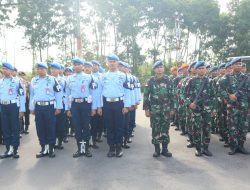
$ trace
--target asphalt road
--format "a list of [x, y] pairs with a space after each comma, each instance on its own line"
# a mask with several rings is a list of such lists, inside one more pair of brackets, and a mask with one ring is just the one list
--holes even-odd
[[[82, 157], [77, 159], [72, 159], [72, 154], [76, 149], [75, 141], [72, 137], [69, 143], [64, 144], [64, 150], [56, 150], [56, 158], [52, 159], [48, 158], [36, 159], [35, 154], [40, 150], [33, 121], [28, 135], [24, 135], [21, 140], [20, 155], [20, 159], [16, 160], [10, 159], [0, 160], [0, 190], [10, 189], [16, 190], [23, 189], [27, 190], [42, 189], [66, 189], [110, 190], [149, 190], [153, 189], [176, 190], [186, 190], [190, 189], [195, 190], [225, 190], [250, 190], [250, 156], [238, 154], [234, 156], [227, 155], [228, 149], [224, 148], [216, 135], [213, 135], [210, 149], [214, 155], [213, 157], [204, 157], [198, 158], [194, 156], [195, 149], [186, 149], [186, 138], [181, 136], [172, 127], [170, 131], [171, 141], [169, 148], [173, 154], [173, 158], [167, 158], [161, 157], [157, 159], [151, 157], [154, 149], [151, 143], [151, 131], [149, 125], [149, 121], [144, 115], [143, 111], [138, 110], [137, 115], [137, 126], [130, 150], [124, 150], [124, 155], [121, 159], [115, 158], [107, 158], [106, 155], [108, 148], [106, 140], [100, 144], [100, 150], [92, 150], [93, 158]], [[248, 136], [246, 147], [250, 151], [250, 136]], [[0, 146], [1, 154], [4, 150], [4, 146]]]

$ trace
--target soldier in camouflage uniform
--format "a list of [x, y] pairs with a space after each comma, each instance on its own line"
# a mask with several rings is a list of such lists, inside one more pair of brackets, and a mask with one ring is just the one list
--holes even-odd
[[174, 98], [173, 84], [169, 77], [164, 74], [164, 66], [162, 61], [157, 61], [153, 66], [154, 71], [156, 76], [151, 77], [145, 86], [144, 93], [143, 110], [145, 110], [146, 117], [150, 117], [150, 121], [152, 130], [152, 143], [155, 147], [155, 152], [152, 157], [160, 157], [160, 143], [162, 143], [162, 155], [167, 157], [171, 157], [172, 155], [168, 150], [168, 145], [170, 141], [169, 134], [170, 121], [170, 117], [174, 112], [174, 103], [173, 96]]
[[213, 96], [210, 84], [207, 77], [205, 75], [207, 72], [206, 67], [206, 63], [203, 61], [198, 61], [195, 66], [196, 72], [197, 72], [197, 76], [191, 79], [188, 84], [186, 88], [187, 99], [187, 103], [192, 111], [193, 133], [193, 142], [196, 148], [195, 156], [202, 156], [203, 153], [208, 156], [212, 156], [212, 153], [208, 149], [210, 141], [211, 118], [211, 97]]
[[[171, 66], [170, 72], [170, 76], [169, 77], [172, 81], [177, 77], [177, 73], [178, 67], [177, 66], [173, 66], [172, 68]], [[172, 125], [176, 125], [176, 121], [175, 123], [176, 119], [176, 112], [172, 117], [171, 115], [171, 119]], [[177, 97], [175, 92], [175, 99], [177, 100]], [[175, 107], [177, 107], [177, 102], [176, 100], [175, 103], [176, 104]]]
[[224, 82], [223, 78], [227, 75], [231, 74], [231, 69], [229, 68], [225, 68], [227, 63], [221, 63], [219, 67], [219, 73], [220, 75], [218, 80], [216, 84], [217, 88], [218, 109], [218, 119], [217, 124], [220, 136], [221, 136], [220, 141], [224, 141], [225, 142], [224, 147], [229, 147], [228, 142], [228, 136], [227, 117], [227, 106], [222, 96], [221, 95], [221, 91], [222, 93], [221, 87], [224, 86]]
[[218, 118], [218, 114], [217, 116], [218, 110], [218, 92], [217, 94], [218, 90], [217, 85], [216, 85], [219, 78], [218, 76], [218, 72], [219, 68], [216, 66], [214, 66], [210, 71], [210, 80], [212, 89], [214, 96], [211, 98], [213, 99], [212, 101], [214, 105], [213, 106], [214, 110], [213, 108], [212, 112], [211, 129], [211, 133], [214, 134], [218, 132], [217, 122]]
[[241, 73], [242, 68], [241, 65], [241, 58], [235, 58], [229, 63], [228, 63], [227, 67], [232, 67], [233, 73], [224, 77], [222, 82], [223, 86], [221, 86], [221, 95], [224, 100], [227, 104], [227, 123], [229, 131], [228, 136], [228, 140], [230, 148], [229, 155], [233, 155], [238, 152], [244, 154], [250, 154], [244, 149], [244, 144], [246, 140], [246, 136], [248, 131], [247, 115], [248, 111], [247, 112], [248, 106], [248, 100], [250, 89], [250, 81], [246, 74]]
[[185, 100], [184, 96], [181, 96], [181, 92], [183, 87], [183, 83], [185, 83], [186, 79], [187, 77], [188, 79], [188, 72], [189, 64], [182, 64], [181, 68], [183, 73], [182, 77], [177, 86], [176, 93], [177, 93], [178, 103], [177, 105], [178, 119], [179, 117], [178, 122], [179, 126], [182, 132], [181, 131], [181, 135], [185, 135], [187, 134], [186, 125], [186, 111], [185, 113], [186, 108], [185, 103], [184, 105]]

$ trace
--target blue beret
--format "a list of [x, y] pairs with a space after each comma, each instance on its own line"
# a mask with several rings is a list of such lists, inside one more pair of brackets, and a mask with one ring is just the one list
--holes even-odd
[[61, 65], [61, 69], [65, 70], [65, 66], [61, 64], [59, 65]]
[[227, 63], [222, 63], [219, 65], [219, 69], [224, 68], [225, 68], [226, 64]]
[[241, 58], [235, 58], [231, 60], [230, 65], [232, 65], [236, 63], [241, 62]]
[[163, 61], [160, 60], [154, 63], [152, 68], [154, 69], [159, 66], [162, 65], [164, 65]]
[[73, 69], [70, 67], [66, 67], [65, 70], [65, 72], [69, 72], [73, 73]]
[[91, 62], [85, 61], [84, 66], [88, 66], [93, 67], [93, 64]]
[[3, 62], [2, 65], [2, 67], [4, 67], [11, 70], [14, 70], [15, 68], [13, 65], [7, 62]]
[[72, 60], [73, 64], [82, 64], [83, 66], [84, 62], [84, 61], [79, 58], [75, 58]]
[[109, 54], [107, 57], [107, 60], [110, 61], [119, 61], [119, 57], [117, 55], [113, 54]]
[[219, 67], [217, 66], [215, 66], [211, 68], [210, 73], [215, 72], [219, 70]]
[[61, 69], [61, 65], [58, 63], [52, 63], [51, 62], [50, 67], [56, 69]]
[[48, 69], [48, 67], [47, 63], [37, 63], [37, 66], [35, 67], [42, 69]]
[[94, 65], [96, 65], [101, 66], [101, 65], [97, 60], [93, 60], [90, 62]]
[[180, 66], [177, 71], [178, 72], [182, 71], [182, 68]]
[[211, 64], [207, 63], [206, 64], [206, 68], [211, 68], [213, 66]]
[[191, 69], [195, 66], [196, 62], [195, 60], [195, 62], [191, 63], [188, 69], [188, 72], [191, 72]]
[[226, 69], [230, 67], [231, 66], [231, 62], [227, 62], [225, 67]]
[[126, 68], [130, 68], [130, 65], [128, 63], [124, 62], [124, 67]]
[[199, 68], [200, 67], [206, 67], [207, 66], [205, 62], [206, 61], [197, 61], [195, 65], [195, 69]]
[[105, 70], [101, 65], [99, 68], [99, 72], [102, 73], [106, 72], [105, 71]]

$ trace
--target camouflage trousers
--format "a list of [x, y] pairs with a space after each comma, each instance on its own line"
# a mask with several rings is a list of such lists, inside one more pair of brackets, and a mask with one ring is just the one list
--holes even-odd
[[193, 131], [193, 141], [194, 145], [198, 146], [205, 145], [209, 145], [210, 141], [211, 131], [210, 133], [211, 127], [211, 114], [212, 113], [203, 111], [204, 112], [198, 113], [192, 113]]
[[186, 111], [185, 109], [186, 115], [186, 127], [189, 138], [191, 140], [193, 136], [193, 131], [192, 116], [192, 112], [190, 108], [186, 107]]
[[158, 112], [151, 112], [150, 123], [151, 123], [152, 133], [152, 144], [166, 143], [167, 145], [170, 141], [169, 133], [170, 121], [170, 112], [162, 111], [163, 112], [156, 111]]
[[233, 146], [246, 141], [246, 137], [248, 132], [248, 120], [247, 122], [248, 111], [247, 107], [243, 107], [240, 105], [235, 105], [227, 104], [227, 124], [229, 131], [228, 138], [229, 136], [229, 144]]
[[218, 105], [218, 119], [217, 124], [220, 136], [227, 142], [228, 137], [228, 133], [230, 132], [228, 132], [227, 121], [227, 108], [226, 104], [225, 104], [222, 102], [221, 101]]
[[178, 119], [179, 126], [182, 131], [182, 132], [186, 132], [186, 108], [185, 104], [179, 104], [178, 108], [179, 120]]

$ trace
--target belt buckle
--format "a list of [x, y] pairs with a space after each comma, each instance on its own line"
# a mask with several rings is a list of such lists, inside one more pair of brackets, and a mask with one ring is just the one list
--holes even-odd
[[42, 106], [46, 106], [46, 102], [40, 102], [41, 107]]
[[74, 102], [78, 103], [82, 103], [83, 101], [83, 99], [79, 98], [74, 100], [76, 101]]
[[110, 102], [115, 102], [115, 98], [110, 98]]

